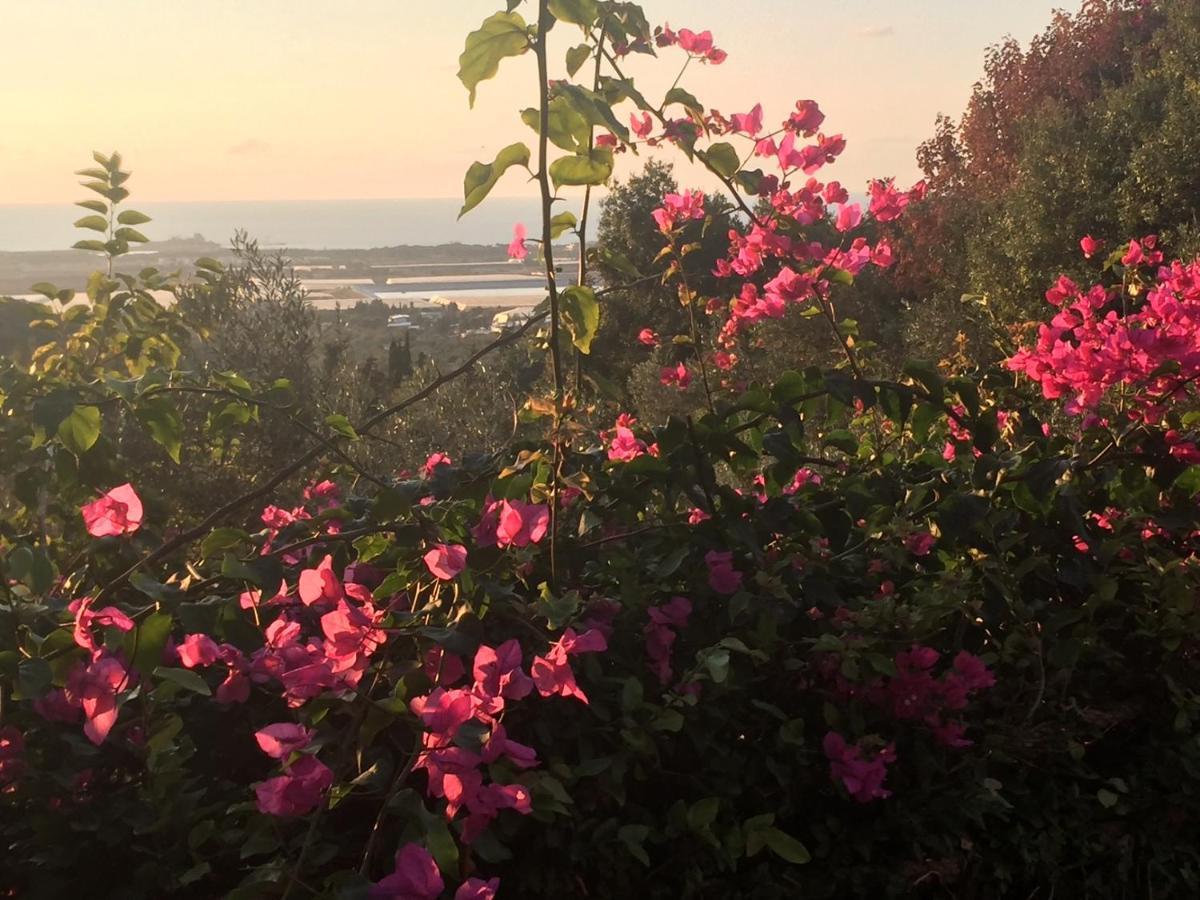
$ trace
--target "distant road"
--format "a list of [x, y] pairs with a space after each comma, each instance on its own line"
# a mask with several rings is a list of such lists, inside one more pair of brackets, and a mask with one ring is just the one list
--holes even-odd
[[[509, 265], [508, 261], [504, 259], [499, 259], [488, 261], [464, 262], [447, 262], [376, 264], [368, 265], [368, 269], [388, 269], [386, 270], [413, 268], [421, 269], [438, 268], [448, 268], [491, 267]], [[296, 271], [307, 272], [325, 272], [335, 270], [333, 265], [309, 265], [301, 264], [294, 266]], [[567, 271], [568, 267], [577, 268], [579, 259], [565, 259], [557, 261], [556, 265], [563, 267], [563, 271]]]

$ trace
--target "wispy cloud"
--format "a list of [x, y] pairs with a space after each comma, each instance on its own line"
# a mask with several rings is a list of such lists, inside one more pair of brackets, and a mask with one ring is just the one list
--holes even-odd
[[266, 142], [253, 138], [249, 138], [234, 145], [228, 148], [228, 153], [232, 155], [259, 155], [265, 153], [270, 150], [270, 144]]
[[871, 38], [885, 38], [893, 36], [895, 32], [894, 26], [888, 25], [870, 26], [861, 29], [857, 32], [860, 37]]

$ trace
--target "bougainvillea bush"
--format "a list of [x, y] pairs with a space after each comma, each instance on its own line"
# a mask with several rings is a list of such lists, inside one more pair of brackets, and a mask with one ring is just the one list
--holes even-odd
[[[544, 198], [541, 228], [517, 228], [511, 252], [540, 254], [550, 277], [545, 311], [495, 346], [532, 339], [548, 350], [546, 389], [528, 400], [524, 436], [495, 456], [432, 456], [419, 473], [368, 471], [353, 449], [441, 384], [355, 423], [333, 414], [292, 457], [201, 519], [143, 490], [125, 447], [144, 434], [179, 468], [236, 455], [239, 435], [289, 408], [287, 383], [253, 384], [235, 373], [181, 370], [178, 346], [204, 336], [151, 292], [171, 288], [171, 275], [118, 272], [143, 215], [119, 208], [127, 195], [120, 157], [98, 154], [83, 248], [108, 257], [84, 305], [47, 311], [32, 358], [0, 367], [0, 450], [4, 482], [0, 595], [0, 890], [19, 897], [458, 898], [513, 897], [1190, 896], [1200, 889], [1200, 666], [1197, 611], [1200, 469], [1193, 396], [1200, 377], [1200, 264], [1169, 263], [1152, 237], [1093, 258], [1097, 287], [1059, 281], [1037, 340], [996, 370], [949, 373], [916, 361], [899, 373], [880, 372], [835, 307], [864, 266], [888, 267], [892, 251], [875, 232], [921, 193], [876, 181], [864, 207], [819, 174], [843, 148], [815, 102], [803, 99], [773, 129], [760, 106], [725, 117], [678, 87], [652, 104], [623, 72], [634, 54], [690, 66], [726, 63], [709, 32], [653, 27], [633, 4], [542, 0], [529, 24], [514, 1], [468, 37], [459, 73], [472, 93], [511, 55], [537, 62], [536, 150], [514, 144], [466, 175], [467, 210], [512, 166], [530, 168]], [[667, 196], [654, 217], [664, 247], [656, 277], [677, 290], [689, 323], [684, 335], [629, 334], [663, 361], [662, 382], [699, 396], [697, 413], [650, 424], [623, 412], [595, 429], [586, 360], [608, 288], [588, 278], [561, 292], [554, 283], [553, 238], [587, 221], [551, 204], [564, 187], [602, 185], [617, 153], [674, 148], [703, 165], [743, 210], [711, 297], [693, 294], [687, 229], [706, 221], [706, 194], [696, 189]], [[793, 307], [826, 321], [842, 365], [780, 372], [770, 383], [743, 384], [738, 370], [758, 331]], [[552, 37], [566, 50], [567, 73], [587, 83], [550, 79]], [[199, 288], [220, 268], [202, 260]]]

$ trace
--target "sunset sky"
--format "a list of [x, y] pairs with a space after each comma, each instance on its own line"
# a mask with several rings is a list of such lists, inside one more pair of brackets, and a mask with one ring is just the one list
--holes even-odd
[[[0, 204], [58, 202], [79, 198], [72, 171], [89, 163], [92, 148], [120, 149], [135, 173], [131, 186], [142, 201], [373, 198], [459, 196], [465, 167], [511, 141], [531, 136], [515, 115], [534, 98], [532, 56], [506, 62], [498, 79], [482, 84], [474, 113], [455, 74], [464, 36], [503, 3], [498, 0], [120, 0], [9, 0], [0, 5], [0, 111]], [[1054, 3], [1044, 0], [841, 0], [821, 4], [787, 0], [646, 0], [647, 15], [676, 27], [709, 28], [730, 57], [721, 67], [689, 69], [683, 84], [708, 105], [729, 113], [763, 102], [769, 122], [783, 118], [796, 98], [814, 98], [826, 110], [828, 132], [844, 132], [850, 144], [835, 174], [855, 190], [873, 175], [897, 175], [903, 183], [916, 177], [913, 148], [930, 133], [937, 112], [959, 114], [982, 67], [983, 48], [1010, 33], [1025, 42], [1048, 23]], [[675, 75], [676, 51], [669, 62], [632, 67], [642, 92], [661, 91]], [[554, 35], [557, 56], [578, 40], [565, 27]], [[514, 174], [495, 194], [518, 195], [524, 186]]]

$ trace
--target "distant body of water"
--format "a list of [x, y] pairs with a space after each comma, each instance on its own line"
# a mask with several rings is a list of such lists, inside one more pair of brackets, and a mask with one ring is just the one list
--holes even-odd
[[[199, 234], [214, 242], [226, 244], [236, 229], [243, 228], [264, 246], [315, 249], [359, 249], [400, 245], [479, 244], [508, 243], [515, 222], [524, 222], [532, 235], [540, 216], [537, 202], [530, 199], [490, 198], [457, 221], [461, 201], [453, 198], [427, 199], [242, 202], [137, 202], [135, 198], [129, 205], [151, 216], [154, 221], [138, 228], [154, 241]], [[0, 251], [33, 251], [66, 249], [82, 236], [71, 224], [88, 212], [69, 204], [32, 204], [28, 205], [0, 205]]]

